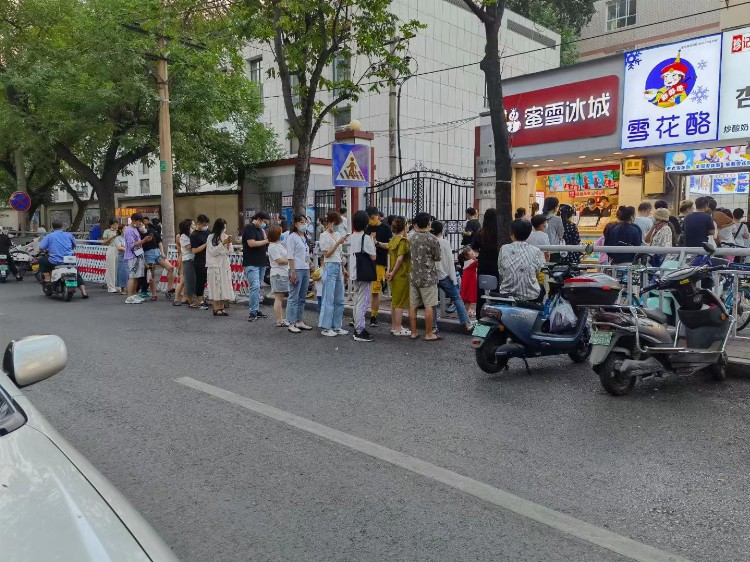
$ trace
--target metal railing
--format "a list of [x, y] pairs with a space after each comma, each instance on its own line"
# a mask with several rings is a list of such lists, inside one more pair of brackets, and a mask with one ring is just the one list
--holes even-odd
[[[612, 264], [592, 263], [580, 263], [581, 269], [612, 270], [613, 276], [619, 280], [624, 276], [626, 285], [625, 296], [630, 300], [634, 294], [634, 275], [641, 275], [641, 287], [646, 276], [672, 271], [689, 265], [689, 261], [698, 256], [710, 255], [705, 249], [697, 247], [607, 246], [585, 245], [567, 246], [561, 245], [540, 246], [541, 250], [564, 255], [568, 253], [581, 253], [585, 256], [594, 253], [604, 253], [608, 255], [625, 254], [674, 256], [670, 267], [654, 267], [631, 263]], [[724, 286], [720, 277], [732, 277], [733, 300], [731, 313], [733, 317], [737, 318], [741, 286], [739, 281], [743, 278], [750, 278], [750, 268], [746, 271], [730, 269], [715, 272], [712, 291], [721, 299]], [[718, 248], [710, 254], [719, 258], [730, 257], [750, 257], [750, 248], [738, 248]], [[732, 337], [736, 339], [750, 339], [750, 337], [737, 335], [738, 322], [734, 322], [732, 329]], [[659, 293], [659, 307], [663, 307], [663, 295]]]

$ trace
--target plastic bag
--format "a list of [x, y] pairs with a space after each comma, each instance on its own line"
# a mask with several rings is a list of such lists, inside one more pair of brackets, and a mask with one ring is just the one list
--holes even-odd
[[561, 298], [553, 309], [550, 315], [550, 333], [562, 333], [575, 327], [578, 319], [570, 303], [564, 299]]

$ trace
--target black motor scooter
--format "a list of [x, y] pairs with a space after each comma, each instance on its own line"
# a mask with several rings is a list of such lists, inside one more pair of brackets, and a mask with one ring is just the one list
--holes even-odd
[[677, 326], [674, 332], [668, 329], [666, 315], [659, 310], [632, 306], [612, 305], [593, 306], [592, 326], [593, 332], [591, 341], [593, 346], [590, 361], [605, 390], [612, 395], [621, 396], [630, 393], [639, 377], [659, 376], [669, 373], [688, 375], [707, 368], [717, 381], [726, 379], [727, 363], [725, 348], [735, 321], [720, 298], [708, 289], [701, 288], [701, 282], [716, 271], [731, 269], [731, 265], [697, 266], [684, 268], [671, 272], [660, 279], [656, 278], [641, 290], [642, 295], [656, 290], [668, 292], [679, 305]]

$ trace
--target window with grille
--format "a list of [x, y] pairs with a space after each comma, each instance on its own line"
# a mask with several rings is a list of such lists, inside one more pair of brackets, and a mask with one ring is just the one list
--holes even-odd
[[248, 76], [250, 80], [258, 85], [261, 98], [263, 95], [263, 89], [262, 66], [262, 56], [257, 58], [247, 60]]
[[606, 6], [607, 10], [606, 29], [610, 31], [634, 25], [636, 24], [636, 0], [610, 0]]
[[146, 194], [150, 194], [150, 183], [149, 179], [141, 179], [140, 182], [140, 193], [141, 195]]
[[147, 161], [143, 161], [142, 163], [141, 161], [141, 174], [144, 175], [148, 175], [149, 173], [149, 164]]

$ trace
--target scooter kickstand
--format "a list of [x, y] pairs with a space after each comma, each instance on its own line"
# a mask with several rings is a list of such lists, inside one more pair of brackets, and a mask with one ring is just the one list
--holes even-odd
[[527, 374], [530, 375], [532, 374], [530, 369], [529, 365], [525, 356], [523, 356], [522, 359], [524, 363], [526, 370]]

